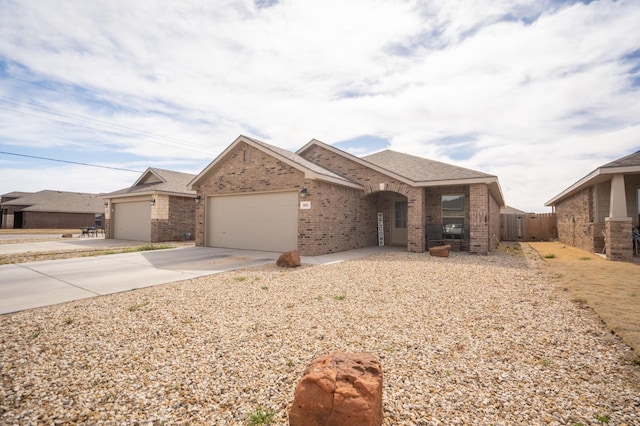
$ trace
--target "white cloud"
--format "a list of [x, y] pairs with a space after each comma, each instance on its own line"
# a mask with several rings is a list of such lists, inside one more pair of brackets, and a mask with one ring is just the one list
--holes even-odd
[[[394, 149], [499, 175], [508, 203], [524, 210], [545, 210], [542, 203], [599, 165], [638, 149], [639, 88], [631, 83], [630, 72], [640, 60], [623, 61], [624, 56], [638, 50], [640, 7], [634, 0], [578, 2], [486, 0], [416, 2], [400, 1], [302, 1], [284, 0], [261, 8], [248, 1], [190, 2], [105, 1], [35, 2], [3, 4], [0, 31], [0, 97], [0, 147], [8, 143], [32, 147], [66, 146], [135, 154], [134, 158], [123, 157], [123, 162], [148, 160], [149, 165], [191, 167], [209, 162], [242, 132], [294, 151], [313, 137], [331, 143], [367, 135], [388, 139]], [[75, 125], [51, 120], [50, 112], [64, 111], [117, 125], [64, 116]], [[35, 102], [53, 109], [47, 113], [13, 103], [5, 97]], [[14, 190], [21, 179], [6, 176], [0, 182], [0, 193]], [[55, 91], [24, 83], [15, 78], [31, 81]], [[67, 177], [82, 171], [66, 169]]]

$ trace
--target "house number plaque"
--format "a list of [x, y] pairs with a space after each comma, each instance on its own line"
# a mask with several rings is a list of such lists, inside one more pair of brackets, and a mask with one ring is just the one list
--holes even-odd
[[377, 213], [378, 227], [378, 245], [380, 246], [384, 246], [384, 228], [383, 215], [382, 211]]

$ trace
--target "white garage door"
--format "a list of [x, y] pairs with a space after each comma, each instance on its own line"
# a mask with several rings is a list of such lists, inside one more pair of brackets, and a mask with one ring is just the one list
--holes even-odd
[[142, 241], [151, 241], [151, 207], [148, 200], [140, 202], [114, 203], [114, 211], [113, 223], [114, 229], [114, 238], [118, 239]]
[[298, 195], [296, 191], [295, 192], [277, 193], [209, 197], [207, 207], [207, 246], [283, 252], [297, 249], [298, 218], [297, 207]]

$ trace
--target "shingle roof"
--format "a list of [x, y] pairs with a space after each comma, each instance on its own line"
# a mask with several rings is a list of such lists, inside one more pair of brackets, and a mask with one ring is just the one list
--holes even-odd
[[478, 178], [495, 177], [491, 175], [473, 170], [415, 156], [390, 150], [385, 150], [380, 152], [365, 156], [361, 158], [377, 166], [415, 182], [423, 182], [449, 180], [472, 179]]
[[103, 195], [103, 198], [108, 198], [118, 196], [138, 195], [152, 193], [168, 193], [190, 195], [196, 196], [196, 192], [188, 188], [187, 185], [196, 175], [192, 174], [162, 169], [156, 168], [148, 168], [132, 186]]
[[25, 206], [21, 211], [67, 212], [82, 213], [104, 213], [103, 201], [100, 194], [80, 193], [49, 190], [44, 190], [35, 193], [31, 193], [10, 201], [2, 203], [5, 206]]
[[599, 168], [621, 167], [640, 166], [640, 151], [637, 152], [613, 161], [602, 166]]
[[560, 201], [577, 192], [587, 187], [610, 180], [613, 174], [622, 173], [631, 173], [636, 174], [640, 172], [640, 151], [636, 152], [608, 163], [599, 167], [561, 192], [550, 200], [545, 203], [546, 206], [554, 206]]

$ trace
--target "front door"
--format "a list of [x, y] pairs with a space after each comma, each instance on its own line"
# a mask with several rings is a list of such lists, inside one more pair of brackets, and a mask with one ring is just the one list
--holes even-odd
[[408, 203], [406, 197], [394, 197], [391, 201], [391, 245], [407, 245], [407, 231], [408, 209]]

